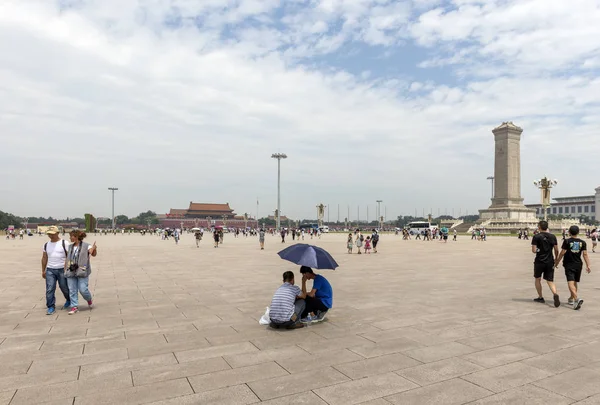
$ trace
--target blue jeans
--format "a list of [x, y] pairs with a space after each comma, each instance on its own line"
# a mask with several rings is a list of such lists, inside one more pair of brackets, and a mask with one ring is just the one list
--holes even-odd
[[55, 299], [55, 295], [56, 287], [57, 283], [67, 302], [69, 302], [69, 290], [66, 279], [64, 276], [64, 269], [61, 268], [59, 269], [46, 268], [46, 302], [47, 308], [54, 308], [56, 300]]
[[71, 307], [78, 307], [78, 293], [81, 293], [82, 297], [87, 301], [92, 301], [92, 296], [88, 289], [89, 277], [82, 278], [73, 277], [65, 279], [67, 280], [70, 298]]

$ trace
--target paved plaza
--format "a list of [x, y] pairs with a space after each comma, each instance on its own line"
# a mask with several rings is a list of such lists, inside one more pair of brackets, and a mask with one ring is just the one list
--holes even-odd
[[[490, 237], [489, 242], [475, 242], [462, 235], [456, 243], [404, 241], [399, 236], [382, 235], [378, 255], [347, 255], [344, 235], [329, 235], [304, 242], [318, 244], [332, 253], [340, 265], [337, 271], [322, 271], [334, 287], [334, 306], [325, 322], [298, 330], [273, 330], [257, 324], [286, 270], [294, 270], [299, 283], [298, 267], [277, 258], [282, 245], [276, 237], [267, 236], [265, 252], [259, 250], [257, 238], [237, 239], [227, 234], [223, 245], [214, 250], [209, 234], [197, 249], [192, 235], [184, 235], [179, 245], [149, 235], [88, 236], [87, 242], [97, 241], [99, 255], [94, 259], [90, 285], [96, 307], [90, 311], [84, 302], [79, 313], [69, 316], [64, 310], [47, 317], [40, 259], [45, 236], [0, 242], [0, 405], [41, 404], [65, 405], [126, 404], [326, 404], [337, 405], [360, 404], [600, 404], [600, 278], [594, 255], [590, 253], [593, 273], [584, 275], [579, 295], [586, 301], [581, 310], [535, 303], [529, 242], [507, 237]], [[569, 297], [563, 272], [558, 270], [556, 280], [563, 302]], [[57, 306], [65, 302], [58, 291]], [[546, 298], [552, 298], [545, 286]]]

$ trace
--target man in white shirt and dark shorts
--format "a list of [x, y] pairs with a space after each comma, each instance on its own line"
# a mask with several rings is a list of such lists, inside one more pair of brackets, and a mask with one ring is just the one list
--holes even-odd
[[55, 226], [50, 226], [46, 233], [51, 240], [43, 245], [43, 253], [41, 262], [42, 266], [42, 276], [46, 281], [46, 295], [47, 315], [51, 315], [55, 313], [55, 295], [57, 283], [66, 300], [66, 302], [61, 309], [70, 308], [69, 291], [66, 279], [64, 275], [64, 269], [69, 243], [59, 238], [59, 229]]

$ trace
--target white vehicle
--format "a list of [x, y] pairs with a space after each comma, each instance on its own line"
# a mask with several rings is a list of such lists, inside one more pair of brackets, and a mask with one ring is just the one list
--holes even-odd
[[324, 226], [321, 228], [321, 232], [324, 233], [329, 233], [329, 228], [328, 226]]
[[428, 229], [432, 231], [437, 228], [437, 224], [432, 224], [428, 222], [424, 221], [417, 221], [413, 222], [410, 222], [406, 227], [411, 235], [414, 235], [419, 234], [424, 231]]

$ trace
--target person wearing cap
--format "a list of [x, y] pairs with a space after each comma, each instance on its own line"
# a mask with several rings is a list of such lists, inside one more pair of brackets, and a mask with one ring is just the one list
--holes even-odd
[[59, 228], [55, 226], [50, 226], [46, 233], [50, 240], [43, 245], [43, 253], [41, 262], [42, 268], [42, 277], [46, 282], [46, 297], [47, 315], [51, 315], [55, 313], [55, 298], [56, 286], [58, 285], [66, 301], [62, 308], [65, 309], [70, 307], [69, 291], [67, 282], [64, 274], [64, 270], [69, 243], [59, 237]]

